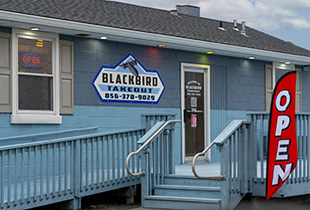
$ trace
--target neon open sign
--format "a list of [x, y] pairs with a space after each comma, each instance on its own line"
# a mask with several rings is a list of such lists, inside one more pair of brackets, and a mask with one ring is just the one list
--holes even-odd
[[33, 67], [40, 63], [40, 57], [33, 53], [26, 53], [23, 57], [23, 62], [26, 66]]

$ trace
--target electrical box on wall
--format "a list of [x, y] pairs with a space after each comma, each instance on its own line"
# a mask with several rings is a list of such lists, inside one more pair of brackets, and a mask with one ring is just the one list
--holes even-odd
[[310, 71], [310, 65], [306, 66], [304, 66], [303, 69], [305, 71]]

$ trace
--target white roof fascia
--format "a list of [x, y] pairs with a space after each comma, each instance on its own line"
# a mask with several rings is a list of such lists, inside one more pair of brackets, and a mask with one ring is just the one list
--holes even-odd
[[201, 52], [205, 52], [211, 50], [222, 52], [219, 54], [237, 57], [246, 58], [249, 56], [254, 56], [263, 60], [281, 62], [290, 61], [295, 64], [302, 65], [310, 65], [310, 57], [275, 52], [251, 48], [230, 45], [211, 42], [191, 39], [165, 35], [131, 30], [97, 25], [71, 21], [57, 19], [11, 12], [3, 11], [0, 10], [0, 21], [9, 21], [9, 22], [22, 25], [37, 26], [44, 29], [44, 27], [52, 28], [54, 33], [59, 33], [65, 31], [72, 35], [74, 31], [102, 35], [109, 36], [113, 36], [112, 41], [118, 41], [132, 43], [139, 43], [147, 45], [155, 46], [158, 44], [165, 44], [168, 48]]

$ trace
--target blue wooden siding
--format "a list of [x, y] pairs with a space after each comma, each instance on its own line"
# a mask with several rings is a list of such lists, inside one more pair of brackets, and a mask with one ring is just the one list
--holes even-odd
[[228, 105], [227, 110], [240, 110], [257, 111], [261, 111], [265, 110], [265, 63], [259, 61], [241, 60], [238, 66], [227, 66], [227, 88], [228, 101], [227, 103]]
[[[210, 55], [165, 49], [161, 49], [123, 43], [77, 38], [71, 38], [74, 42], [75, 74], [75, 105], [108, 106], [139, 107], [180, 108], [181, 104], [180, 63], [210, 64], [211, 68], [211, 108], [225, 110], [240, 110], [263, 111], [265, 106], [265, 82], [265, 62], [257, 61], [250, 61], [246, 59], [240, 59], [222, 56]], [[129, 53], [131, 53], [148, 69], [153, 69], [157, 70], [161, 76], [166, 87], [166, 89], [159, 104], [153, 105], [102, 103], [94, 89], [90, 84], [102, 65], [109, 65], [114, 66]]]
[[89, 127], [98, 126], [98, 131], [107, 131], [123, 129], [138, 128], [144, 127], [141, 116], [147, 114], [177, 114], [176, 118], [180, 118], [180, 110], [171, 108], [164, 109], [135, 107], [117, 107], [109, 106], [111, 107], [97, 106], [74, 106], [74, 115], [63, 115], [63, 123], [59, 125], [36, 125], [28, 124], [24, 125], [14, 124], [10, 124], [10, 114], [0, 114], [0, 127], [1, 131], [0, 138], [14, 136], [18, 136], [22, 135], [40, 133], [44, 132], [57, 131], [69, 129]]
[[[0, 114], [0, 127], [1, 131], [0, 138], [14, 136], [61, 130], [94, 126], [98, 126], [98, 130], [103, 131], [137, 128], [142, 128], [141, 115], [153, 113], [168, 114], [177, 114], [177, 119], [181, 119], [181, 86], [180, 82], [181, 72], [181, 63], [206, 64], [211, 65], [211, 94], [210, 98], [211, 108], [211, 140], [215, 138], [220, 132], [224, 128], [234, 119], [244, 119], [246, 111], [265, 111], [265, 65], [271, 62], [267, 62], [198, 53], [157, 48], [123, 43], [66, 36], [59, 37], [64, 40], [70, 40], [74, 42], [74, 115], [63, 115], [63, 123], [59, 125], [10, 125], [10, 114]], [[102, 65], [115, 65], [129, 53], [133, 53], [142, 64], [148, 69], [154, 69], [158, 71], [164, 82], [166, 89], [159, 104], [102, 103], [93, 86], [92, 82]], [[302, 71], [302, 98], [303, 111], [310, 111], [310, 85], [310, 72]], [[176, 131], [176, 151], [175, 159], [180, 163], [181, 155], [181, 130], [179, 126]], [[10, 33], [10, 28], [0, 28], [0, 31]], [[216, 151], [211, 156], [212, 160], [217, 160]]]
[[[246, 111], [239, 111], [225, 110], [221, 110], [211, 109], [211, 117], [210, 122], [211, 120], [210, 128], [211, 132], [210, 137], [211, 135], [211, 141], [217, 137], [229, 124], [231, 122], [236, 119], [247, 119]], [[217, 147], [212, 147], [211, 150], [211, 162], [218, 162], [220, 161], [220, 157], [219, 152]]]
[[210, 92], [211, 109], [223, 110], [227, 110], [227, 105], [228, 107], [227, 100], [227, 67], [225, 66], [212, 65], [211, 68], [210, 81], [212, 89]]

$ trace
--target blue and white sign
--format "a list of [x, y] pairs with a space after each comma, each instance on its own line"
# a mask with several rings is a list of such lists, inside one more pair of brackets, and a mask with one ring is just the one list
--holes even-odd
[[103, 102], [116, 102], [139, 103], [150, 103], [157, 104], [159, 101], [165, 89], [165, 87], [160, 76], [156, 70], [149, 70], [145, 69], [141, 63], [131, 54], [126, 57], [116, 65], [112, 67], [103, 65], [93, 81], [93, 85], [97, 92]]

